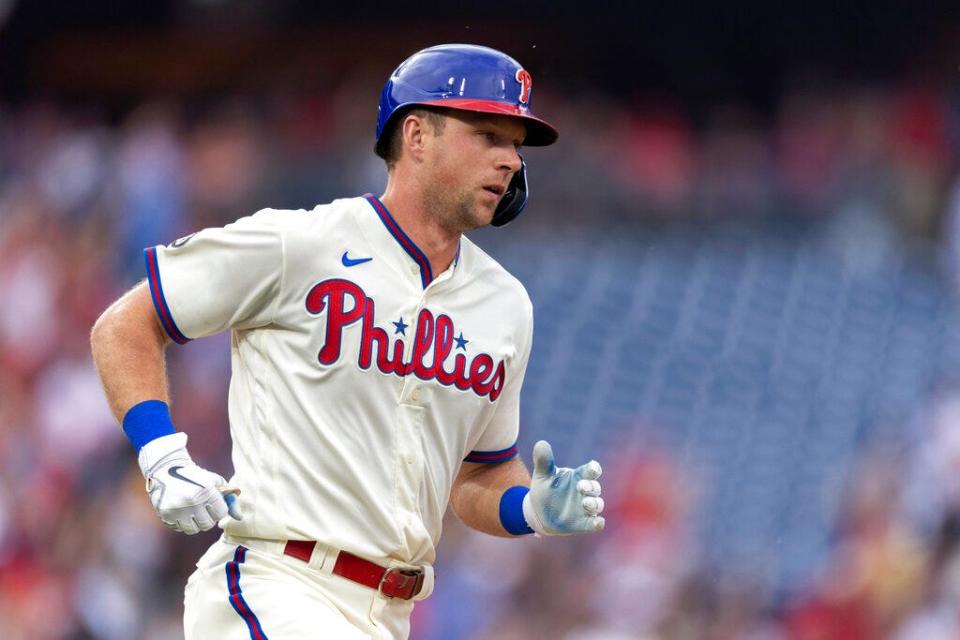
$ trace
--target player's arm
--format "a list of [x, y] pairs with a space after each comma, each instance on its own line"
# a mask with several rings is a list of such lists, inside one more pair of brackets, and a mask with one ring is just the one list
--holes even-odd
[[91, 345], [94, 362], [100, 376], [110, 408], [120, 423], [129, 409], [143, 400], [154, 399], [169, 402], [165, 366], [165, 345], [170, 341], [157, 317], [146, 280], [129, 291], [110, 306], [96, 322], [91, 333]]
[[239, 519], [239, 512], [228, 503], [222, 492], [231, 491], [222, 477], [199, 467], [192, 460], [186, 450], [187, 435], [175, 431], [169, 415], [169, 396], [165, 366], [165, 347], [169, 339], [158, 319], [147, 283], [143, 281], [111, 305], [96, 322], [91, 333], [92, 355], [111, 409], [138, 453], [138, 461], [146, 479], [151, 500], [162, 521], [172, 528], [189, 534], [209, 529], [228, 513]]
[[499, 513], [499, 506], [503, 494], [512, 487], [517, 486], [527, 487], [530, 483], [530, 474], [518, 455], [509, 461], [491, 464], [463, 462], [454, 483], [450, 503], [457, 516], [469, 527], [493, 535], [507, 537], [514, 535], [508, 532], [501, 521]]
[[601, 531], [606, 523], [600, 514], [604, 506], [599, 479], [602, 472], [599, 463], [591, 461], [575, 469], [556, 467], [552, 449], [546, 441], [540, 441], [533, 447], [534, 471], [531, 477], [519, 456], [501, 463], [489, 464], [464, 462], [454, 482], [451, 494], [451, 506], [463, 522], [472, 528], [494, 535], [507, 537], [529, 533], [545, 535], [568, 535]]

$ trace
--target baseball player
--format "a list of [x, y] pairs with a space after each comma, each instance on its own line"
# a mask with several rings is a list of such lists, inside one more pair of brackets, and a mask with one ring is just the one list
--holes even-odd
[[[169, 244], [145, 249], [147, 279], [115, 302], [96, 323], [92, 335], [93, 355], [111, 406], [137, 452], [151, 502], [165, 525], [190, 535], [220, 525], [224, 534], [201, 558], [185, 589], [186, 639], [407, 638], [413, 603], [431, 594], [436, 544], [448, 503], [468, 526], [498, 536], [579, 534], [603, 529], [600, 466], [595, 460], [574, 469], [557, 467], [549, 443], [534, 446], [532, 477], [517, 454], [519, 397], [532, 342], [532, 305], [523, 286], [462, 233], [487, 224], [502, 226], [520, 214], [527, 201], [526, 171], [518, 148], [553, 144], [558, 132], [530, 111], [532, 77], [512, 57], [486, 47], [444, 44], [415, 53], [394, 71], [381, 93], [375, 150], [388, 164], [385, 194], [342, 199], [308, 210], [263, 210], [221, 228], [205, 229]], [[228, 395], [234, 474], [230, 481], [195, 464], [187, 451], [187, 434], [175, 430], [169, 413], [164, 346], [231, 330], [232, 376]]]

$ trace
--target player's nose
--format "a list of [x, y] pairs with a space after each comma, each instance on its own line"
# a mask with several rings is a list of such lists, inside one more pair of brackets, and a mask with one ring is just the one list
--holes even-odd
[[508, 169], [511, 173], [515, 173], [520, 170], [522, 162], [519, 153], [516, 148], [510, 147], [505, 154], [500, 160], [500, 168]]

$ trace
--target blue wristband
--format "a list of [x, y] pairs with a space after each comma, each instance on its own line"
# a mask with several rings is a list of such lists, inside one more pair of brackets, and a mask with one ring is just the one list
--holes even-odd
[[527, 486], [514, 486], [504, 492], [500, 500], [499, 511], [500, 520], [503, 527], [506, 531], [514, 535], [522, 535], [535, 533], [528, 525], [524, 517], [522, 503], [529, 490]]
[[175, 433], [174, 427], [169, 414], [168, 404], [159, 400], [148, 400], [139, 403], [130, 408], [123, 418], [123, 429], [138, 454], [144, 445], [157, 438]]

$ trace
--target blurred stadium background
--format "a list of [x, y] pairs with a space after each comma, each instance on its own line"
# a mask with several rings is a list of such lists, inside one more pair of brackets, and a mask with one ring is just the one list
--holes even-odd
[[[362, 0], [335, 6], [294, 0], [160, 0], [134, 3], [0, 0], [0, 636], [7, 640], [181, 638], [182, 584], [214, 534], [179, 537], [156, 523], [129, 445], [108, 412], [89, 356], [88, 328], [108, 303], [142, 277], [141, 248], [268, 207], [310, 207], [336, 197], [381, 191], [386, 173], [372, 151], [377, 96], [388, 71], [413, 50], [444, 41], [489, 44], [516, 56], [534, 73], [536, 110], [560, 126], [560, 145], [528, 152], [533, 200], [525, 216], [505, 230], [477, 232], [474, 238], [526, 283], [536, 307], [537, 331], [524, 397], [522, 450], [547, 437], [563, 461], [603, 460], [609, 530], [586, 539], [504, 541], [472, 533], [450, 518], [439, 551], [437, 592], [414, 612], [414, 639], [933, 640], [960, 638], [960, 269], [960, 14], [955, 3], [878, 2], [606, 3], [525, 2], [441, 3], [424, 12]], [[201, 462], [224, 473], [230, 470], [225, 410], [229, 362], [225, 336], [169, 349], [174, 416]]]

